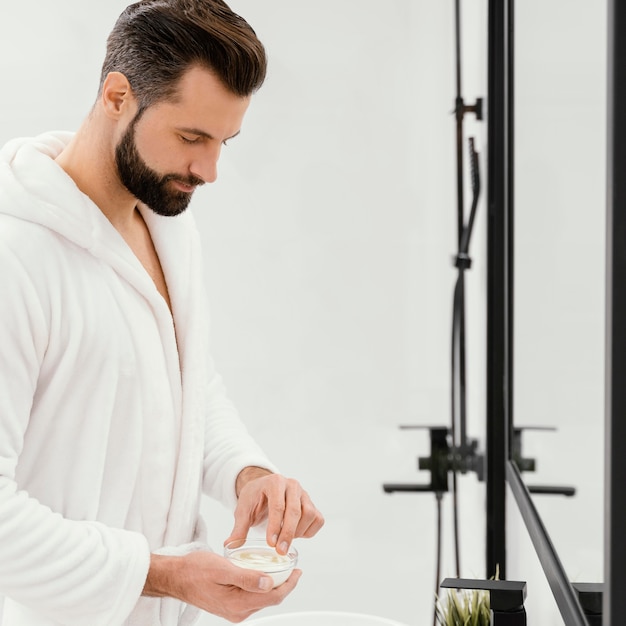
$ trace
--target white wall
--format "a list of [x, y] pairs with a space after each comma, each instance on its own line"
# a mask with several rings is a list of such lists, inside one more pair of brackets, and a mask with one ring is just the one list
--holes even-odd
[[[251, 430], [285, 473], [299, 478], [327, 517], [326, 527], [315, 539], [298, 543], [304, 575], [296, 592], [281, 606], [266, 613], [319, 608], [378, 614], [414, 625], [431, 624], [435, 574], [436, 509], [434, 495], [384, 495], [382, 482], [428, 482], [428, 474], [416, 471], [417, 457], [429, 454], [427, 432], [398, 430], [398, 424], [445, 425], [449, 422], [449, 350], [456, 225], [455, 187], [453, 2], [434, 0], [318, 0], [232, 0], [231, 6], [251, 22], [267, 46], [271, 65], [267, 83], [255, 98], [241, 134], [223, 153], [218, 183], [199, 192], [192, 206], [203, 234], [212, 312], [213, 352], [232, 395]], [[40, 1], [0, 9], [0, 69], [4, 78], [0, 142], [16, 135], [78, 126], [95, 94], [106, 34], [126, 2], [88, 3], [76, 0]], [[469, 435], [484, 438], [485, 209], [483, 196], [471, 250], [474, 262], [467, 279]], [[462, 576], [484, 576], [484, 486], [469, 474], [460, 478]], [[486, 0], [465, 0], [464, 6], [464, 95], [468, 102], [486, 94]], [[542, 625], [561, 624], [541, 574], [524, 546], [525, 531], [512, 514], [510, 570], [529, 583], [529, 603]], [[598, 207], [589, 222], [571, 221], [572, 238], [585, 244], [587, 229], [593, 227], [593, 247], [602, 229], [602, 149], [595, 136], [582, 138], [587, 149], [599, 149], [591, 194]], [[557, 175], [564, 194], [579, 173], [549, 173], [541, 167], [542, 178], [527, 181], [528, 203], [550, 216], [555, 204], [539, 205]], [[230, 515], [215, 503], [207, 503], [211, 540], [217, 549], [230, 529]], [[453, 576], [450, 496], [444, 501], [444, 576]], [[543, 386], [540, 397], [519, 390], [531, 424], [544, 397], [558, 409], [553, 386]], [[590, 195], [575, 193], [563, 201], [564, 212], [589, 212]], [[485, 126], [468, 119], [467, 132], [475, 136], [485, 168]], [[581, 414], [568, 434], [577, 448], [590, 438]], [[543, 460], [551, 456], [548, 441], [562, 441], [551, 434], [527, 450]], [[588, 298], [576, 305], [593, 322], [592, 342], [596, 336], [597, 311]], [[518, 344], [533, 341], [537, 331], [530, 319]], [[520, 167], [542, 153], [538, 136]], [[576, 389], [594, 407], [597, 393], [595, 378], [591, 390]], [[519, 368], [528, 372], [541, 353], [539, 346]], [[580, 484], [597, 477], [582, 469], [575, 479]], [[590, 113], [603, 113], [597, 96], [591, 96]], [[520, 220], [519, 226], [534, 234], [537, 225]], [[593, 546], [589, 561], [596, 566], [599, 544]], [[557, 462], [550, 480], [561, 481]], [[202, 625], [223, 623], [207, 615]], [[576, 3], [590, 11], [595, 2]], [[567, 65], [574, 79], [579, 66]], [[556, 423], [552, 409], [545, 423]], [[537, 16], [528, 11], [526, 25]]]
[[[453, 19], [451, 3], [331, 1], [312, 3], [238, 1], [231, 5], [250, 20], [268, 46], [270, 78], [256, 99], [240, 139], [224, 153], [220, 182], [207, 192], [207, 208], [195, 210], [208, 239], [207, 254], [213, 305], [214, 347], [231, 390], [254, 433], [285, 470], [304, 481], [328, 519], [320, 537], [301, 545], [304, 576], [297, 591], [279, 611], [322, 608], [375, 613], [418, 625], [431, 622], [435, 575], [435, 500], [433, 495], [384, 495], [382, 482], [428, 482], [428, 475], [416, 472], [417, 456], [429, 454], [427, 433], [398, 431], [398, 424], [448, 424], [450, 315], [454, 274], [451, 262], [455, 239]], [[472, 367], [469, 376], [473, 398], [472, 429], [480, 434], [483, 381], [480, 298], [484, 288], [479, 231], [473, 248], [479, 258], [469, 281]], [[464, 479], [463, 523], [480, 535], [462, 542], [467, 575], [483, 575], [482, 523], [483, 493], [473, 475]], [[466, 78], [468, 100], [480, 94], [483, 25], [465, 39], [472, 64]], [[445, 575], [453, 575], [449, 498], [446, 505]], [[484, 3], [474, 2], [472, 8], [482, 16]]]
[[[454, 273], [451, 262], [455, 238], [453, 20], [451, 3], [334, 1], [295, 4], [283, 1], [257, 2], [239, 0], [231, 5], [249, 19], [267, 45], [270, 59], [270, 78], [254, 102], [241, 137], [224, 154], [219, 183], [206, 192], [207, 207], [196, 205], [196, 214], [207, 237], [207, 264], [213, 304], [214, 349], [232, 393], [252, 429], [281, 467], [302, 480], [328, 518], [320, 537], [301, 544], [304, 575], [298, 590], [279, 611], [320, 608], [376, 613], [418, 625], [432, 620], [431, 602], [435, 585], [435, 500], [433, 495], [384, 495], [382, 482], [428, 482], [428, 475], [416, 473], [417, 456], [430, 452], [426, 432], [399, 432], [398, 424], [448, 424], [450, 314]], [[483, 381], [480, 298], [484, 287], [479, 231], [474, 246], [478, 261], [469, 280], [472, 366], [469, 373], [473, 398], [472, 429], [480, 434]], [[482, 535], [483, 493], [474, 476], [466, 476], [462, 522]], [[475, 98], [482, 77], [481, 36], [486, 31], [480, 23], [466, 42], [473, 65], [467, 75], [468, 99]], [[462, 546], [467, 575], [484, 574], [483, 537], [473, 540], [471, 531]], [[446, 563], [452, 563], [450, 509], [446, 506]], [[474, 2], [473, 9], [483, 15], [483, 3]]]

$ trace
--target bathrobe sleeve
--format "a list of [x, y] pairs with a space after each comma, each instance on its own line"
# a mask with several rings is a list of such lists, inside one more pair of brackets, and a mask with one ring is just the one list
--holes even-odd
[[[200, 413], [202, 456], [202, 492], [232, 509], [236, 504], [235, 484], [238, 473], [247, 466], [259, 466], [274, 472], [279, 471], [251, 436], [228, 395], [223, 382], [210, 356], [209, 324], [210, 314], [200, 235], [191, 212], [175, 218], [159, 218], [148, 212], [146, 216], [166, 275], [169, 279], [168, 286], [178, 319], [177, 336], [185, 384], [183, 404]], [[182, 456], [193, 458], [196, 439], [195, 435], [192, 441], [183, 437]]]
[[250, 435], [226, 393], [222, 379], [211, 363], [209, 373], [207, 418], [205, 436], [204, 479], [204, 492], [219, 500], [227, 507], [234, 508], [237, 500], [235, 489], [236, 478], [241, 470], [248, 466], [258, 466], [277, 473], [278, 469], [269, 459], [262, 449]]
[[0, 593], [30, 608], [48, 619], [71, 626], [88, 624], [92, 626], [122, 624], [140, 597], [149, 566], [149, 550], [145, 538], [137, 533], [107, 527], [99, 523], [66, 519], [42, 504], [17, 486], [16, 468], [28, 427], [31, 408], [35, 401], [40, 366], [46, 352], [49, 330], [42, 300], [28, 273], [16, 254], [7, 245], [1, 245], [0, 253]]

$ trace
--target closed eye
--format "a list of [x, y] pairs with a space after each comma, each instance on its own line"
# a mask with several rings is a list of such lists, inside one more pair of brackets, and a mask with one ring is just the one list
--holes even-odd
[[[192, 145], [200, 143], [204, 138], [205, 137], [199, 137], [191, 138], [180, 135], [180, 138], [183, 143]], [[223, 140], [222, 143], [223, 146], [227, 146], [229, 140]]]
[[[179, 138], [183, 143], [191, 145], [201, 143], [201, 142], [215, 139], [212, 135], [200, 129], [184, 127], [177, 128]], [[241, 131], [237, 131], [236, 133], [222, 141], [222, 145], [227, 146], [229, 141], [238, 135]]]
[[199, 143], [202, 138], [198, 137], [190, 138], [183, 135], [179, 135], [180, 138], [183, 143], [190, 144], [195, 144]]

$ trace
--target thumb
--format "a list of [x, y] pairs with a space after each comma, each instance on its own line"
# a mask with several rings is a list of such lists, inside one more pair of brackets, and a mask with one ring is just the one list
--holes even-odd
[[224, 545], [237, 541], [244, 541], [247, 537], [250, 527], [249, 522], [246, 522], [245, 518], [235, 515], [235, 522], [232, 530], [228, 538], [224, 541]]
[[231, 583], [239, 588], [249, 592], [263, 593], [271, 590], [274, 585], [274, 580], [270, 575], [251, 569], [232, 565], [231, 575], [232, 575]]

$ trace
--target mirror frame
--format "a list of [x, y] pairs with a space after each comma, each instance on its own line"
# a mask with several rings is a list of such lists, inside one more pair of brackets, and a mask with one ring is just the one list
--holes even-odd
[[626, 580], [626, 536], [624, 532], [626, 525], [626, 499], [623, 486], [626, 482], [626, 461], [622, 446], [626, 438], [626, 329], [624, 325], [626, 318], [626, 225], [626, 128], [626, 44], [623, 35], [626, 24], [626, 5], [618, 0], [608, 0], [608, 100], [607, 123], [607, 215], [606, 310], [605, 461], [604, 577], [603, 624], [618, 624], [626, 613], [626, 595], [623, 591]]
[[[506, 581], [506, 486], [512, 492], [559, 609], [567, 625], [584, 626], [588, 624], [576, 590], [569, 580], [513, 457], [513, 411], [514, 185], [514, 143], [515, 135], [514, 98], [514, 18], [515, 0], [488, 0], [488, 132], [487, 195], [488, 215], [487, 238], [487, 318], [486, 533], [486, 578], [492, 577], [499, 567], [500, 577]], [[608, 56], [606, 281], [605, 460], [604, 581], [602, 588], [603, 624], [618, 624], [626, 613], [626, 594], [611, 590], [623, 590], [626, 580], [626, 497], [622, 486], [626, 483], [626, 457], [622, 449], [626, 434], [626, 178], [626, 62], [626, 40], [618, 35], [626, 31], [626, 3], [608, 0], [607, 51]]]

